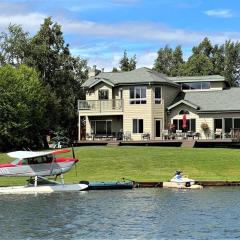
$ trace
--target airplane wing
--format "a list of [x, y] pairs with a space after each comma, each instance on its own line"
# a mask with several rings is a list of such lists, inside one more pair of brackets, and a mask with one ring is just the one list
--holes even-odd
[[55, 151], [57, 150], [51, 151], [37, 151], [39, 152], [31, 151], [16, 151], [8, 153], [6, 154], [9, 156], [13, 158], [19, 159], [32, 158], [36, 157], [43, 156], [51, 154], [57, 155], [56, 154], [71, 152], [69, 151], [71, 150], [65, 149], [61, 150]]

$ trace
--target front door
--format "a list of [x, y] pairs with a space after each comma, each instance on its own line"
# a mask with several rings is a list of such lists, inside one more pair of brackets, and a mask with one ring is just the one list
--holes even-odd
[[161, 121], [163, 120], [159, 119], [155, 119], [155, 138], [160, 138], [161, 136]]

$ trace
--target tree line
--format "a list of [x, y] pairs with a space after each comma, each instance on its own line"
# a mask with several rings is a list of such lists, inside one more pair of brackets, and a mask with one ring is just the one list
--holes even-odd
[[[222, 44], [217, 44], [213, 45], [210, 40], [206, 36], [201, 43], [196, 46], [192, 47], [192, 54], [184, 61], [182, 48], [180, 45], [172, 48], [167, 45], [164, 47], [159, 49], [157, 53], [157, 57], [154, 62], [153, 69], [157, 71], [165, 74], [169, 76], [190, 76], [213, 75], [220, 75], [224, 76], [231, 86], [238, 86], [240, 81], [240, 43], [229, 40]], [[129, 58], [125, 50], [124, 54], [119, 63], [119, 67], [121, 71], [128, 71], [132, 70], [136, 68], [136, 56]], [[118, 71], [115, 67], [112, 71]]]

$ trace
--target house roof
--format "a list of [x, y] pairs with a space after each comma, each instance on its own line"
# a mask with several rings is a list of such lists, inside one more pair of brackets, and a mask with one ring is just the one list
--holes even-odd
[[226, 79], [222, 76], [218, 75], [209, 75], [205, 76], [192, 76], [176, 77], [167, 77], [171, 80], [175, 82], [181, 83], [182, 82], [195, 82], [199, 81], [203, 82], [206, 81], [217, 82], [221, 81], [219, 82], [224, 82], [225, 80]]
[[219, 91], [212, 91], [186, 92], [182, 92], [176, 97], [171, 106], [168, 107], [169, 110], [173, 108], [182, 103], [183, 100], [195, 106], [199, 106], [197, 112], [202, 112], [200, 113], [209, 112], [216, 112], [220, 111], [222, 112], [226, 111], [231, 112], [239, 112], [240, 110], [240, 88], [236, 87], [237, 88], [231, 88]]
[[90, 88], [102, 81], [109, 82], [113, 84], [115, 86], [123, 85], [150, 84], [163, 84], [170, 85], [175, 87], [179, 87], [179, 85], [171, 80], [165, 75], [145, 67], [141, 68], [126, 72], [106, 72], [101, 73], [94, 77], [89, 78], [86, 82], [83, 83], [82, 87], [85, 87]]

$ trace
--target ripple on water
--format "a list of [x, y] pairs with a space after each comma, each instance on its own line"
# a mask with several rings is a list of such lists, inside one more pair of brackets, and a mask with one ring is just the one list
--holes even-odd
[[206, 188], [206, 189], [193, 191], [160, 189], [140, 189], [117, 191], [95, 191], [75, 193], [61, 193], [33, 195], [1, 196], [0, 211], [0, 238], [3, 239], [171, 239], [192, 239], [237, 238], [240, 236], [240, 212], [239, 210], [240, 188]]

